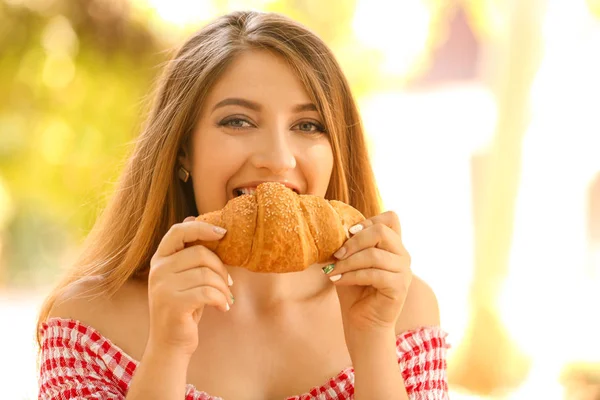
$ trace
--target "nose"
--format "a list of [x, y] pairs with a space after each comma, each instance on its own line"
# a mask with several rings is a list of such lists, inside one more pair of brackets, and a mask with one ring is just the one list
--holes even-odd
[[267, 133], [259, 138], [256, 149], [253, 154], [252, 159], [254, 166], [258, 169], [264, 168], [270, 170], [272, 174], [279, 175], [296, 167], [296, 159], [294, 151], [293, 143], [291, 143], [290, 133], [285, 129], [280, 131]]

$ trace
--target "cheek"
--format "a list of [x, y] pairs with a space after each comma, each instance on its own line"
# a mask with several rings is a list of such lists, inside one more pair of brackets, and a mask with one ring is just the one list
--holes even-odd
[[305, 150], [305, 156], [303, 161], [304, 171], [308, 184], [308, 192], [315, 195], [324, 196], [328, 188], [333, 168], [333, 154], [331, 146], [328, 141], [317, 145], [312, 146]]
[[227, 196], [227, 184], [229, 179], [240, 167], [243, 162], [243, 158], [237, 149], [239, 147], [222, 139], [217, 142], [212, 135], [206, 135], [206, 137], [199, 138], [194, 144], [193, 177], [195, 197], [197, 207], [200, 214], [220, 209], [226, 204]]

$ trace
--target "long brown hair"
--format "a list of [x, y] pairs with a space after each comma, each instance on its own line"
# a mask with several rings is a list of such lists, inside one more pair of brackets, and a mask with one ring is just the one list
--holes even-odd
[[380, 213], [380, 202], [369, 158], [359, 114], [348, 84], [332, 52], [317, 36], [301, 25], [281, 15], [270, 13], [248, 12], [234, 12], [221, 17], [199, 31], [186, 41], [166, 67], [158, 83], [153, 103], [147, 120], [119, 179], [115, 192], [84, 242], [80, 256], [69, 271], [50, 294], [42, 306], [37, 324], [39, 341], [39, 327], [47, 318], [59, 295], [75, 283], [85, 279], [98, 278], [96, 294], [111, 296], [129, 279], [146, 276], [152, 256], [162, 237], [172, 225], [197, 212], [190, 183], [185, 184], [177, 178], [178, 154], [187, 141], [198, 118], [198, 113], [210, 89], [233, 58], [241, 52], [256, 49], [269, 50], [285, 59], [305, 86], [311, 100], [315, 103], [329, 133], [334, 157], [334, 166], [326, 197], [348, 203], [369, 217]]

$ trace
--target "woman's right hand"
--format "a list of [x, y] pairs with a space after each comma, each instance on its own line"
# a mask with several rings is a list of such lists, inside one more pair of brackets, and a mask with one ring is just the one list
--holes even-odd
[[198, 245], [186, 247], [186, 244], [200, 240], [209, 241], [221, 239], [226, 232], [220, 228], [197, 220], [193, 217], [188, 217], [182, 223], [174, 224], [162, 239], [151, 261], [148, 283], [148, 288], [150, 319], [149, 345], [156, 346], [164, 351], [168, 349], [190, 357], [198, 346], [198, 324], [206, 305], [213, 306], [225, 312], [229, 310], [234, 301], [229, 287], [233, 283], [225, 267], [219, 257], [204, 246]]

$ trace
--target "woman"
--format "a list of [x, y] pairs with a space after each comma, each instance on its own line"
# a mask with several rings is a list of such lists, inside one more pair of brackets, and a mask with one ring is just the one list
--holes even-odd
[[[410, 258], [401, 242], [399, 220], [393, 212], [381, 213], [358, 112], [346, 81], [330, 50], [309, 30], [280, 15], [238, 11], [220, 18], [191, 37], [168, 65], [158, 87], [154, 106], [119, 182], [114, 196], [87, 239], [81, 258], [44, 304], [38, 325], [42, 359], [39, 397], [43, 399], [99, 398], [104, 399], [443, 399], [447, 398], [445, 333], [439, 328], [437, 301], [429, 286], [410, 274]], [[228, 233], [195, 220], [194, 216], [222, 208], [229, 199], [266, 181], [280, 181], [300, 192], [343, 201], [360, 210], [367, 219], [351, 229], [353, 236], [336, 252], [334, 266], [314, 265], [299, 273], [262, 274], [223, 264], [217, 256], [203, 246], [185, 246], [197, 240], [218, 240]]]

